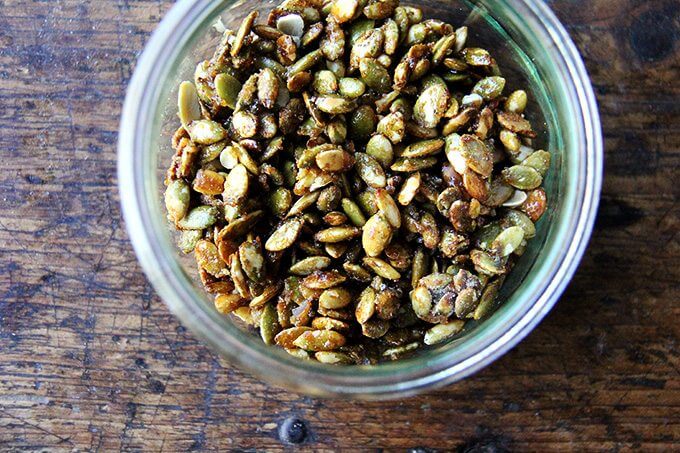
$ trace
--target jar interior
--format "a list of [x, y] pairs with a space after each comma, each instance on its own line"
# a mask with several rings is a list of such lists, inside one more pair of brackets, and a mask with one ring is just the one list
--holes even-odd
[[[499, 2], [429, 1], [401, 3], [422, 7], [425, 18], [439, 18], [456, 26], [467, 25], [469, 29], [468, 45], [490, 49], [507, 81], [505, 94], [522, 87], [530, 94], [526, 113], [538, 134], [533, 147], [549, 150], [552, 155], [551, 167], [544, 184], [550, 206], [537, 225], [537, 234], [506, 280], [499, 296], [501, 303], [497, 311], [481, 322], [469, 321], [461, 334], [446, 343], [420, 350], [412, 357], [401, 360], [399, 364], [382, 363], [371, 368], [388, 368], [396, 366], [420, 366], [451, 351], [476, 342], [500, 325], [505, 325], [526, 309], [527, 295], [550, 276], [551, 269], [543, 264], [547, 256], [556, 256], [563, 245], [560, 241], [566, 234], [566, 219], [573, 210], [578, 150], [571, 138], [579, 114], [569, 102], [556, 102], [567, 97], [563, 80], [552, 65], [544, 44], [535, 39], [517, 14]], [[187, 32], [182, 45], [175, 51], [176, 60], [160, 65], [162, 85], [155, 89], [156, 111], [151, 114], [155, 121], [148, 130], [148, 153], [142, 159], [146, 176], [145, 185], [146, 201], [152, 224], [148, 226], [157, 234], [173, 269], [181, 269], [180, 276], [203, 303], [194, 309], [205, 310], [232, 335], [256, 349], [267, 349], [266, 353], [280, 356], [281, 360], [292, 360], [278, 348], [264, 346], [255, 332], [243, 328], [241, 324], [217, 313], [213, 305], [213, 297], [205, 292], [197, 275], [196, 264], [192, 255], [183, 255], [175, 245], [176, 234], [172, 225], [166, 221], [163, 199], [165, 173], [174, 152], [170, 146], [171, 138], [180, 123], [177, 117], [177, 87], [182, 80], [192, 80], [195, 66], [198, 62], [211, 56], [221, 36], [213, 26], [219, 18], [229, 28], [236, 29], [244, 16], [253, 9], [259, 9], [261, 21], [278, 1], [242, 1], [231, 3], [222, 1], [223, 7], [207, 12], [204, 17]], [[341, 372], [339, 367], [320, 365]]]

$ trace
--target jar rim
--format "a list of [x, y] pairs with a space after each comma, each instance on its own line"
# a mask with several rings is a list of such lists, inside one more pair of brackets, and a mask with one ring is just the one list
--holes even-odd
[[508, 0], [508, 5], [537, 36], [550, 42], [550, 52], [563, 83], [570, 84], [571, 101], [580, 116], [578, 144], [586, 151], [580, 158], [579, 186], [568, 234], [569, 240], [560, 256], [550, 261], [550, 276], [534, 288], [527, 304], [465, 351], [453, 349], [429, 358], [418, 366], [405, 367], [397, 364], [382, 364], [372, 367], [335, 367], [302, 361], [268, 346], [253, 344], [235, 329], [228, 331], [215, 315], [204, 308], [198, 297], [182, 280], [181, 269], [169, 259], [153, 225], [159, 224], [151, 215], [141, 159], [149, 150], [145, 127], [150, 123], [163, 73], [159, 68], [172, 62], [182, 34], [211, 12], [225, 7], [230, 1], [182, 0], [171, 9], [153, 34], [139, 59], [128, 89], [121, 120], [118, 147], [118, 176], [123, 214], [136, 255], [153, 286], [180, 321], [224, 356], [267, 381], [295, 390], [320, 396], [343, 395], [367, 399], [381, 399], [411, 395], [430, 387], [446, 385], [476, 372], [511, 349], [535, 327], [554, 305], [573, 275], [584, 252], [592, 231], [599, 201], [602, 177], [603, 148], [599, 115], [595, 98], [584, 64], [571, 38], [551, 10], [540, 0]]

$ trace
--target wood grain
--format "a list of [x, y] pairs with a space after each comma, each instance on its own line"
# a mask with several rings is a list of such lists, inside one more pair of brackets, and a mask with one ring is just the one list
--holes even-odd
[[472, 451], [625, 450], [670, 451], [680, 448], [680, 358], [678, 354], [680, 299], [680, 220], [678, 172], [680, 165], [680, 30], [678, 1], [595, 0], [590, 2], [559, 0], [550, 2], [583, 54], [597, 92], [606, 143], [606, 174], [597, 227], [580, 269], [557, 307], [521, 345], [474, 377], [432, 393], [397, 402], [367, 403], [316, 400], [269, 387], [225, 364], [179, 325], [150, 287], [137, 264], [121, 221], [115, 177], [115, 144], [122, 97], [136, 57], [154, 27], [173, 3], [167, 0], [0, 0], [0, 253], [0, 450], [139, 450], [158, 451], [290, 448], [279, 439], [277, 426], [288, 417], [300, 418], [306, 431], [304, 446], [310, 449], [426, 449]]

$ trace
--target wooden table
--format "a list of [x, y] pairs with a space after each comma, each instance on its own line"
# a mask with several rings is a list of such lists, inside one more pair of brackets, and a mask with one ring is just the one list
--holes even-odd
[[678, 355], [680, 300], [679, 184], [680, 148], [680, 1], [595, 0], [550, 2], [583, 54], [598, 95], [606, 144], [606, 174], [598, 223], [582, 265], [562, 299], [544, 322], [518, 347], [474, 377], [441, 390], [403, 401], [367, 403], [317, 400], [273, 388], [228, 366], [182, 328], [154, 293], [138, 266], [121, 220], [115, 173], [117, 128], [122, 99], [138, 52], [172, 2], [168, 0], [0, 0], [0, 295], [0, 449], [98, 450], [277, 449], [286, 447], [279, 437], [277, 426], [292, 416], [304, 422], [304, 446], [311, 448], [427, 449], [492, 452], [510, 450], [668, 450], [680, 448], [680, 359]]

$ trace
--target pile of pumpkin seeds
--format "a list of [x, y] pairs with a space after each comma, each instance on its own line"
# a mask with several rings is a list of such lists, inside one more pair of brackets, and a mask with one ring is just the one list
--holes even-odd
[[287, 0], [271, 11], [264, 23], [256, 23], [258, 12], [251, 12], [236, 31], [226, 30], [213, 56], [197, 65], [193, 82], [185, 81], [179, 86], [179, 127], [171, 144], [176, 151], [167, 174], [165, 200], [169, 218], [181, 232], [177, 243], [184, 253], [194, 253], [205, 290], [214, 294], [217, 311], [233, 315], [258, 330], [265, 343], [279, 345], [294, 356], [326, 363], [362, 364], [398, 358], [424, 347], [452, 338], [461, 332], [467, 319], [482, 319], [494, 310], [503, 280], [536, 232], [534, 224], [546, 210], [546, 196], [541, 184], [551, 161], [549, 152], [533, 149], [534, 130], [523, 114], [528, 98], [526, 91], [505, 92], [505, 81], [490, 51], [467, 44], [468, 27], [455, 27], [438, 19], [425, 19], [419, 8], [399, 5], [398, 0]]

